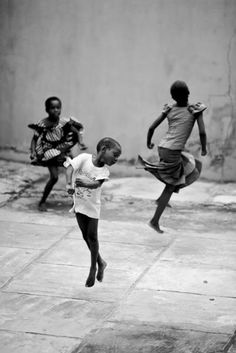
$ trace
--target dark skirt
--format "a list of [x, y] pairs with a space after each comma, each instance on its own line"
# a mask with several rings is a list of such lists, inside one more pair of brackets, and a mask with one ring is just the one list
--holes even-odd
[[158, 147], [158, 151], [160, 160], [156, 164], [150, 163], [139, 156], [139, 161], [145, 169], [153, 175], [159, 180], [168, 185], [176, 186], [174, 192], [178, 192], [182, 188], [187, 186], [191, 184], [199, 178], [201, 170], [201, 162], [196, 159], [190, 154], [186, 152], [182, 152], [181, 150], [172, 150], [160, 147]]

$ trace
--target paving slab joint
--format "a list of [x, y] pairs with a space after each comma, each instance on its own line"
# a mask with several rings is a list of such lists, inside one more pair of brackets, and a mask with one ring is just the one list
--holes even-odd
[[78, 346], [73, 349], [70, 353], [80, 353], [81, 352], [81, 348], [82, 350], [85, 345], [82, 341]]
[[223, 348], [223, 349], [222, 353], [226, 353], [230, 351], [229, 350], [233, 345], [234, 344], [236, 343], [236, 329], [234, 333], [230, 338], [228, 342], [227, 342]]

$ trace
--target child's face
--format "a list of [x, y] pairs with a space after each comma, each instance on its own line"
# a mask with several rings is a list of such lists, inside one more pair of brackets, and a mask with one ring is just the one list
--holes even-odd
[[47, 112], [51, 118], [56, 119], [54, 120], [58, 119], [61, 113], [61, 103], [57, 100], [52, 100], [51, 102], [50, 100], [49, 108], [48, 106]]
[[106, 165], [110, 166], [116, 163], [121, 153], [120, 149], [118, 147], [114, 147], [110, 149], [108, 148], [106, 149], [103, 156], [103, 160]]

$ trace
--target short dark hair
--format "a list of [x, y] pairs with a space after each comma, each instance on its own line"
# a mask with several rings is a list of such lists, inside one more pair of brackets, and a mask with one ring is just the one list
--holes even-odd
[[117, 147], [120, 151], [121, 152], [122, 148], [121, 150], [121, 145], [114, 139], [110, 137], [105, 137], [103, 138], [98, 142], [97, 147], [97, 152], [99, 152], [103, 146], [104, 146], [109, 149]]
[[47, 98], [45, 102], [45, 108], [46, 112], [48, 112], [50, 105], [51, 101], [53, 101], [57, 100], [60, 104], [61, 106], [62, 104], [61, 100], [57, 97], [56, 96], [52, 96], [52, 97]]
[[189, 93], [189, 89], [187, 85], [184, 81], [177, 80], [171, 85], [170, 90], [171, 95], [174, 100], [182, 100], [180, 99], [184, 98], [188, 97]]

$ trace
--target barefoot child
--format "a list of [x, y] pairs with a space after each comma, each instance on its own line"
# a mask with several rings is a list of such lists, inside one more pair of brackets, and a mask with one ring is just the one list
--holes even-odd
[[73, 118], [60, 118], [62, 104], [60, 99], [56, 97], [49, 97], [45, 102], [45, 109], [48, 115], [48, 116], [40, 121], [36, 124], [30, 124], [27, 126], [34, 130], [34, 134], [31, 143], [31, 156], [30, 154], [31, 164], [43, 166], [49, 168], [50, 178], [46, 185], [41, 199], [37, 208], [41, 211], [46, 211], [46, 200], [58, 179], [58, 167], [63, 165], [66, 155], [70, 154], [72, 147], [78, 143], [81, 150], [87, 149], [82, 140], [83, 129], [83, 125]]
[[[69, 194], [73, 194], [74, 201], [74, 205], [73, 209], [75, 213], [78, 224], [84, 239], [89, 249], [91, 257], [91, 262], [90, 271], [86, 283], [86, 287], [92, 287], [95, 282], [95, 276], [99, 282], [103, 280], [103, 273], [107, 264], [102, 258], [99, 252], [99, 245], [97, 232], [98, 228], [98, 220], [100, 216], [100, 205], [101, 187], [104, 181], [109, 179], [109, 171], [107, 167], [116, 163], [121, 153], [121, 146], [117, 141], [109, 137], [105, 137], [97, 143], [97, 153], [95, 156], [84, 152], [73, 159], [68, 158], [64, 164], [67, 168], [66, 174], [67, 182], [67, 190]], [[97, 272], [96, 264], [98, 264], [98, 270]]]
[[155, 165], [148, 162], [139, 156], [139, 160], [146, 170], [153, 174], [156, 178], [166, 184], [166, 185], [161, 195], [158, 199], [156, 211], [150, 222], [150, 226], [158, 232], [163, 233], [159, 225], [159, 220], [169, 201], [173, 192], [178, 192], [179, 189], [191, 184], [200, 177], [201, 167], [201, 163], [191, 155], [183, 151], [186, 143], [192, 131], [195, 121], [197, 121], [201, 145], [201, 155], [204, 156], [207, 154], [206, 147], [206, 134], [203, 119], [203, 112], [207, 107], [200, 103], [190, 105], [188, 104], [189, 89], [185, 82], [181, 81], [177, 81], [172, 84], [170, 90], [171, 96], [176, 103], [172, 105], [165, 105], [161, 114], [153, 123], [148, 130], [147, 139], [147, 148], [153, 149], [152, 137], [156, 128], [167, 118], [168, 122], [168, 130], [165, 137], [161, 141], [158, 146], [158, 150], [160, 161]]

